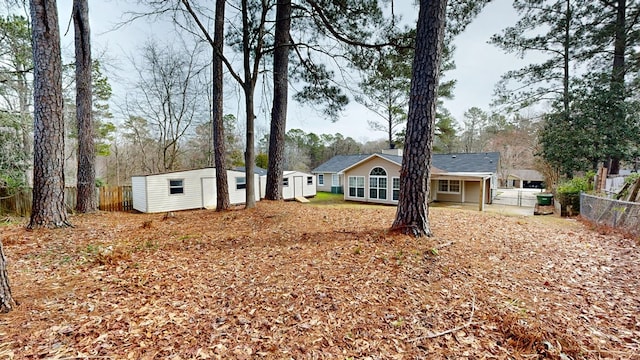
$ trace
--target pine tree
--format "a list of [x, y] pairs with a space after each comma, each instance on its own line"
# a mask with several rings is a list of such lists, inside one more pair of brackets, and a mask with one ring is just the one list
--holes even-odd
[[428, 217], [427, 197], [430, 189], [430, 172], [433, 142], [436, 118], [437, 94], [437, 84], [439, 83], [440, 65], [443, 45], [446, 8], [447, 0], [421, 0], [417, 28], [407, 125], [407, 131], [400, 177], [400, 192], [397, 213], [392, 229], [418, 237], [431, 235]]
[[62, 113], [62, 74], [58, 20], [56, 1], [30, 0], [30, 6], [32, 25], [34, 72], [34, 175], [32, 212], [28, 228], [47, 227], [61, 227], [70, 226], [67, 217], [64, 195], [65, 184], [64, 175], [64, 123]]
[[97, 210], [95, 163], [96, 153], [96, 146], [94, 140], [94, 130], [92, 98], [92, 62], [90, 40], [90, 29], [88, 13], [88, 0], [73, 0], [73, 15], [75, 35], [75, 53], [76, 61], [75, 65], [76, 79], [76, 117], [78, 133], [78, 157], [77, 180], [77, 197], [76, 210], [81, 213], [89, 213]]

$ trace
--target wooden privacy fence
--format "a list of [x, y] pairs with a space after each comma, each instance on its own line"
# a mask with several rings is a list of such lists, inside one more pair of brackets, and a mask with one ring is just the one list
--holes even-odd
[[132, 202], [132, 190], [131, 186], [126, 186], [112, 187], [104, 186], [99, 188], [99, 209], [102, 211], [128, 211], [133, 209]]
[[[0, 214], [12, 214], [20, 216], [30, 216], [32, 208], [32, 198], [33, 196], [31, 188], [24, 188], [15, 193], [9, 193], [5, 188], [0, 188]], [[117, 187], [99, 187], [99, 209], [103, 211], [125, 211], [132, 210], [132, 195], [131, 186], [121, 186]], [[72, 211], [75, 209], [77, 200], [77, 188], [68, 186], [65, 190], [65, 204], [68, 211]]]

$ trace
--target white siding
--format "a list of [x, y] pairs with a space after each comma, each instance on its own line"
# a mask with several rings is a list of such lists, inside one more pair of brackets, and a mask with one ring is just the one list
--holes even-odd
[[260, 185], [260, 199], [261, 199], [265, 198], [266, 194], [266, 188], [267, 176], [265, 175], [259, 177]]
[[[294, 199], [295, 193], [300, 194], [305, 197], [312, 197], [316, 195], [316, 185], [317, 177], [312, 174], [305, 173], [297, 171], [286, 171], [283, 175], [283, 179], [288, 179], [288, 186], [283, 186], [283, 199], [288, 200]], [[294, 188], [297, 186], [300, 186], [300, 177], [302, 180], [302, 190]], [[312, 185], [307, 185], [307, 180], [310, 176], [312, 180]], [[326, 184], [326, 177], [325, 182]]]
[[[147, 184], [148, 207], [147, 212], [162, 212], [201, 208], [203, 203], [202, 199], [201, 178], [206, 177], [215, 177], [215, 169], [211, 168], [202, 169], [147, 176]], [[169, 181], [183, 179], [184, 193], [180, 194], [169, 194]]]
[[146, 183], [146, 176], [135, 176], [131, 178], [132, 187], [133, 209], [142, 212], [147, 212], [147, 206]]
[[[208, 189], [204, 192], [202, 186], [215, 186], [215, 168], [200, 169], [144, 176], [132, 176], [133, 207], [138, 211], [152, 213], [202, 208], [204, 204], [215, 203], [215, 189]], [[236, 178], [245, 176], [244, 172], [232, 171], [227, 171], [229, 190], [230, 204], [245, 204], [245, 189], [236, 189]], [[171, 194], [169, 188], [170, 180], [183, 180], [183, 194]], [[260, 201], [260, 185], [259, 176], [255, 175], [255, 200]], [[210, 197], [214, 199], [203, 200], [203, 193]]]
[[[237, 178], [245, 178], [245, 173], [240, 171], [228, 170], [227, 172], [229, 188], [229, 196], [231, 204], [242, 204], [246, 203], [246, 194], [245, 189], [237, 189]], [[254, 184], [255, 200], [258, 201], [260, 200], [260, 180], [258, 175], [254, 173]]]

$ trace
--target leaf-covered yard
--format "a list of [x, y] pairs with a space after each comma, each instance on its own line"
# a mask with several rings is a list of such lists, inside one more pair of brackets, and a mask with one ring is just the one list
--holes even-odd
[[441, 208], [430, 209], [434, 237], [420, 240], [387, 233], [396, 211], [393, 207], [343, 208], [286, 203], [260, 202], [255, 210], [218, 213], [204, 210], [180, 212], [165, 219], [163, 214], [103, 213], [71, 217], [75, 229], [26, 231], [20, 224], [1, 228], [14, 296], [21, 303], [12, 313], [0, 315], [0, 359], [48, 358], [179, 359], [235, 358], [298, 359], [459, 359], [492, 359], [587, 358], [640, 359], [640, 250], [634, 240], [597, 232], [571, 219], [520, 217]]

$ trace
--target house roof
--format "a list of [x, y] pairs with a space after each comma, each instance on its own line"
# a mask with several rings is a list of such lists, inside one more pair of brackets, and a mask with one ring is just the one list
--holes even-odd
[[[432, 172], [437, 173], [497, 173], [500, 155], [498, 152], [489, 152], [485, 153], [463, 153], [441, 154], [433, 154], [432, 163]], [[341, 172], [358, 164], [374, 156], [382, 158], [399, 165], [402, 165], [402, 156], [378, 153], [368, 155], [338, 155], [334, 157], [312, 170], [312, 173], [336, 173]]]
[[312, 173], [337, 173], [353, 165], [370, 156], [362, 154], [360, 155], [339, 155], [335, 156], [319, 166], [312, 170]]
[[485, 153], [463, 153], [441, 154], [434, 154], [432, 160], [432, 165], [437, 168], [452, 173], [497, 173], [500, 156], [499, 152], [487, 152]]

